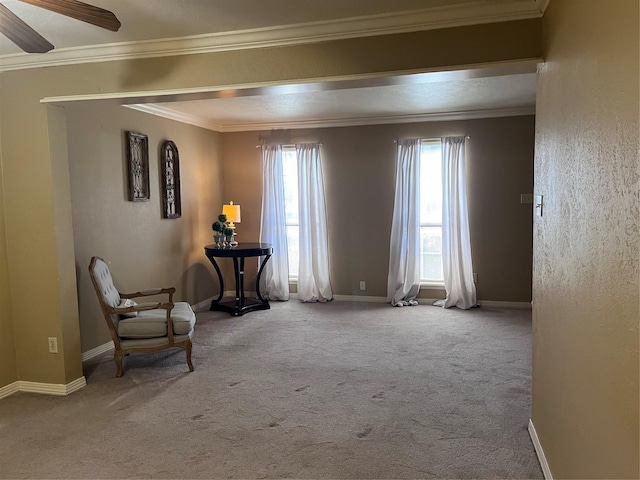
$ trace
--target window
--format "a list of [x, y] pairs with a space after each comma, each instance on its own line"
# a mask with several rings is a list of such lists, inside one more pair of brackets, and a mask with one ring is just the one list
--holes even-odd
[[283, 146], [282, 153], [283, 177], [285, 209], [285, 219], [288, 249], [288, 257], [289, 277], [294, 279], [298, 277], [299, 255], [299, 223], [298, 200], [298, 172], [295, 146]]
[[422, 283], [443, 283], [442, 248], [442, 163], [441, 142], [432, 140], [423, 140], [421, 144], [420, 167], [420, 278]]

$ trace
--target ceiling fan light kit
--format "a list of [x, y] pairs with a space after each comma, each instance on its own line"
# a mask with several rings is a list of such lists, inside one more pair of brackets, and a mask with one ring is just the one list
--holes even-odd
[[[72, 18], [115, 32], [120, 28], [121, 23], [112, 12], [77, 0], [20, 0], [20, 1]], [[0, 32], [24, 51], [28, 53], [45, 53], [53, 49], [53, 45], [6, 7], [0, 4]]]

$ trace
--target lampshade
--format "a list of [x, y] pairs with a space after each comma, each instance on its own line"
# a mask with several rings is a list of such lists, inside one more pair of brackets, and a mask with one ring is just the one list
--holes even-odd
[[234, 205], [232, 201], [228, 204], [224, 204], [222, 209], [222, 213], [227, 216], [227, 221], [231, 223], [241, 223], [241, 218], [240, 205]]

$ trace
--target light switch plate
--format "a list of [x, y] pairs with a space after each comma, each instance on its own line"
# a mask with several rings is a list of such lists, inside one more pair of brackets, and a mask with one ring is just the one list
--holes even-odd
[[535, 198], [534, 205], [535, 211], [537, 216], [542, 216], [543, 206], [543, 195], [536, 195]]

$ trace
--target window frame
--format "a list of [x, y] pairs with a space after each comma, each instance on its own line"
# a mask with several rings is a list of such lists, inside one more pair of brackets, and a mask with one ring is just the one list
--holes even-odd
[[[283, 174], [284, 177], [284, 169], [285, 155], [289, 156], [289, 155], [293, 154], [293, 158], [296, 162], [296, 188], [298, 185], [298, 176], [296, 150], [295, 145], [282, 145]], [[298, 274], [291, 273], [291, 257], [289, 248], [290, 242], [287, 240], [288, 276], [289, 284], [297, 284]], [[285, 188], [285, 236], [287, 233], [288, 227], [293, 226], [300, 228], [299, 219], [299, 214], [298, 217], [298, 223], [290, 223], [286, 216], [287, 206], [287, 198], [284, 178], [283, 179], [283, 188]], [[298, 194], [296, 191], [296, 199]]]
[[[426, 279], [420, 278], [420, 287], [430, 288], [435, 289], [439, 288], [444, 289], [444, 278], [440, 279]], [[441, 139], [421, 139], [420, 144], [421, 151], [420, 156], [420, 163], [421, 172], [423, 167], [422, 158], [422, 147], [426, 145], [437, 145], [440, 149], [441, 157], [442, 155]], [[439, 223], [427, 222], [420, 222], [419, 228], [422, 230], [422, 228], [440, 228], [441, 236], [442, 238], [442, 216]], [[421, 245], [420, 256], [420, 267], [422, 264], [422, 247]], [[441, 185], [443, 185], [442, 172], [442, 163], [441, 166], [441, 180], [440, 178]], [[440, 251], [441, 261], [442, 263], [442, 243], [441, 246]], [[419, 180], [419, 188], [421, 188], [421, 180]], [[422, 267], [420, 270], [420, 275], [422, 278]], [[441, 210], [442, 208], [442, 201], [441, 199]], [[422, 190], [420, 192], [422, 195]]]

